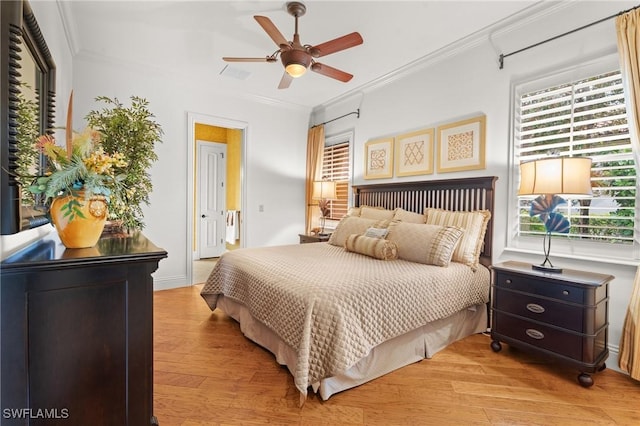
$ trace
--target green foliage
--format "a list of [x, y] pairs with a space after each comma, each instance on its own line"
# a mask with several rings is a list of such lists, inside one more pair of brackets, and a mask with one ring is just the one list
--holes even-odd
[[89, 125], [102, 134], [102, 145], [106, 153], [118, 152], [123, 154], [128, 164], [126, 173], [121, 182], [124, 190], [113, 194], [109, 210], [109, 219], [121, 221], [124, 227], [130, 230], [144, 228], [142, 204], [149, 205], [149, 195], [153, 189], [150, 175], [148, 171], [152, 165], [158, 158], [154, 150], [155, 142], [162, 142], [161, 137], [163, 133], [160, 125], [154, 120], [155, 116], [148, 109], [148, 100], [135, 96], [131, 96], [131, 106], [126, 107], [116, 98], [112, 99], [107, 97], [96, 97], [96, 101], [106, 103], [105, 107], [100, 110], [93, 110], [85, 117]]
[[38, 159], [39, 155], [34, 143], [38, 136], [40, 131], [39, 127], [38, 104], [36, 100], [27, 98], [22, 90], [26, 89], [33, 92], [28, 85], [22, 83], [21, 88], [21, 92], [17, 94], [18, 101], [17, 108], [17, 160], [16, 178], [21, 186], [22, 205], [35, 205], [35, 196], [28, 188], [33, 177], [37, 175]]

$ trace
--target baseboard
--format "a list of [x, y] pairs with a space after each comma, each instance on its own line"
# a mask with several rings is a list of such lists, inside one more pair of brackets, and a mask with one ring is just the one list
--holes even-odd
[[188, 283], [187, 277], [183, 275], [184, 276], [179, 276], [158, 278], [154, 278], [154, 283], [153, 285], [154, 291], [162, 290], [166, 290], [176, 288], [189, 286], [192, 285]]

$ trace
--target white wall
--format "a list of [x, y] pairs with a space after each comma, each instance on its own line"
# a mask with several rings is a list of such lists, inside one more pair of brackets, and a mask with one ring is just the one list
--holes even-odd
[[[486, 114], [486, 170], [442, 174], [423, 177], [433, 179], [493, 175], [497, 176], [494, 247], [494, 262], [513, 259], [540, 263], [543, 253], [516, 253], [505, 250], [507, 234], [507, 204], [510, 155], [510, 108], [511, 85], [515, 82], [605, 55], [616, 54], [615, 20], [611, 19], [589, 28], [505, 59], [503, 70], [498, 67], [498, 54], [511, 52], [635, 6], [634, 2], [582, 2], [551, 7], [536, 19], [506, 23], [458, 43], [424, 60], [409, 73], [391, 76], [348, 97], [317, 107], [311, 117], [314, 123], [360, 108], [361, 117], [340, 120], [330, 124], [325, 128], [327, 136], [351, 129], [355, 129], [354, 184], [375, 183], [363, 180], [364, 158], [364, 144], [368, 139], [394, 135], [408, 131], [442, 124], [480, 114]], [[616, 279], [610, 285], [609, 322], [609, 345], [612, 353], [608, 365], [617, 368], [617, 353], [625, 313], [630, 297], [635, 267], [602, 262], [597, 259], [564, 259], [554, 256], [555, 263], [567, 268], [579, 269], [615, 275]], [[386, 181], [420, 180], [420, 177], [402, 178], [395, 177]]]

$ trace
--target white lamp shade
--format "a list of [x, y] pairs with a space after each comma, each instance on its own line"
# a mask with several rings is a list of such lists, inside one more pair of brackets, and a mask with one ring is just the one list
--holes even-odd
[[336, 188], [336, 183], [332, 181], [313, 181], [313, 188], [312, 199], [317, 200], [326, 199], [330, 200], [337, 199]]
[[518, 196], [537, 195], [546, 195], [587, 196], [592, 195], [591, 178], [591, 171], [592, 159], [587, 157], [549, 157], [520, 164], [520, 186], [518, 192]]

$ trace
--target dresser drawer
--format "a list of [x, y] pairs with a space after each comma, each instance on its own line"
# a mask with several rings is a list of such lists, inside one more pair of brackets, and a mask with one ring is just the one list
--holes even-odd
[[544, 324], [511, 315], [494, 310], [493, 316], [494, 322], [492, 331], [499, 335], [503, 335], [532, 346], [546, 350], [588, 364], [595, 363], [606, 349], [606, 327], [602, 329], [595, 335], [587, 335], [560, 330]]
[[[496, 287], [520, 291], [534, 294], [567, 302], [582, 304], [587, 303], [587, 299], [591, 299], [594, 297], [587, 297], [586, 293], [590, 293], [588, 289], [578, 287], [565, 284], [561, 282], [555, 282], [551, 283], [540, 279], [527, 277], [522, 275], [507, 273], [509, 272], [497, 272], [495, 283]], [[595, 299], [591, 302], [595, 305]]]
[[500, 288], [496, 288], [493, 295], [494, 309], [513, 314], [578, 332], [586, 332], [584, 321], [583, 307], [536, 297], [528, 294], [519, 293], [506, 290]]

